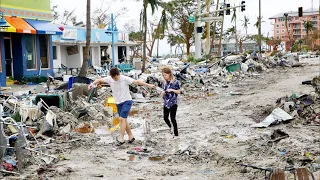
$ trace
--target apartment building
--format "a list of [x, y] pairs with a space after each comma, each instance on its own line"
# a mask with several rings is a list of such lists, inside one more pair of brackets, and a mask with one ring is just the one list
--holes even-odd
[[[319, 10], [317, 9], [310, 9], [312, 8], [303, 11], [303, 17], [298, 17], [298, 11], [294, 11], [280, 13], [274, 16], [269, 18], [275, 21], [272, 23], [274, 27], [274, 36], [273, 34], [274, 39], [281, 40], [281, 41], [286, 43], [286, 49], [290, 49], [291, 44], [290, 42], [290, 38], [295, 41], [306, 37], [306, 30], [303, 25], [304, 20], [305, 21], [311, 21], [313, 25], [313, 27], [320, 31]], [[285, 24], [285, 20], [284, 15], [286, 13], [288, 14], [288, 32]]]

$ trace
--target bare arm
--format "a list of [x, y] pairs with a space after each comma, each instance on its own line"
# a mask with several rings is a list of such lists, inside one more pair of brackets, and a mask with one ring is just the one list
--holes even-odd
[[140, 80], [134, 80], [133, 83], [134, 84], [145, 86], [152, 88], [155, 88], [155, 85], [146, 83]]
[[99, 85], [104, 83], [106, 82], [102, 79], [104, 78], [100, 78], [98, 79], [97, 79], [88, 86], [88, 89], [90, 89], [95, 85]]
[[180, 94], [181, 93], [180, 89], [177, 90], [173, 89], [169, 89], [166, 91], [171, 92], [175, 92], [173, 93]]

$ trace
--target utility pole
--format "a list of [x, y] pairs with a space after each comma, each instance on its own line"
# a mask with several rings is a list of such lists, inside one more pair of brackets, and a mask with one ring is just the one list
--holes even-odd
[[[201, 57], [201, 32], [197, 32], [201, 29], [200, 24], [201, 23], [198, 19], [196, 15], [195, 26], [195, 57], [196, 59], [200, 59]], [[197, 14], [195, 15], [201, 14], [201, 0], [197, 0]]]
[[[219, 56], [221, 56], [221, 52], [222, 38], [224, 23], [224, 13], [223, 15], [223, 20], [222, 21], [220, 35], [219, 40], [218, 55]], [[224, 0], [224, 5], [226, 2], [226, 0]]]
[[[202, 13], [201, 10], [201, 0], [197, 0], [198, 4], [197, 11], [195, 15], [195, 17], [191, 16], [189, 18], [189, 22], [194, 22], [195, 24], [195, 58], [197, 59], [201, 58], [201, 39], [202, 27], [200, 26], [200, 22], [221, 21], [224, 19], [220, 17], [204, 17], [204, 18], [201, 16], [205, 16], [208, 14], [206, 13]], [[224, 8], [220, 8], [220, 10], [216, 10], [209, 13], [215, 13], [219, 12], [219, 14], [222, 14], [218, 16], [224, 16], [225, 11], [228, 10], [234, 9], [240, 6], [243, 12], [245, 9], [245, 4], [244, 6], [245, 1], [242, 1], [241, 5], [237, 6]]]
[[259, 27], [258, 32], [259, 40], [258, 44], [259, 42], [259, 50], [260, 56], [262, 52], [261, 51], [261, 45], [262, 47], [261, 40], [261, 0], [259, 0]]
[[[206, 54], [209, 54], [211, 50], [210, 49], [210, 22], [206, 22]], [[207, 13], [207, 17], [209, 17], [210, 8], [211, 0], [206, 0], [206, 6], [207, 10], [206, 8]]]

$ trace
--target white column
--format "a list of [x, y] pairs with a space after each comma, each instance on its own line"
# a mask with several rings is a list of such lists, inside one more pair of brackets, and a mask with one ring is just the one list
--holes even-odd
[[[201, 33], [197, 33], [197, 27], [199, 27], [201, 22], [199, 21], [197, 17], [195, 19], [195, 58], [197, 59], [201, 58]], [[197, 0], [197, 5], [198, 9], [197, 10], [197, 14], [200, 13], [201, 13], [201, 0]]]
[[126, 46], [126, 56], [127, 62], [130, 62], [130, 46], [128, 46], [130, 45]]

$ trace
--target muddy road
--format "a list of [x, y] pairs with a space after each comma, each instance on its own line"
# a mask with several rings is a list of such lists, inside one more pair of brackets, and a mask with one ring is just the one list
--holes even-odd
[[[230, 84], [228, 88], [216, 88], [211, 96], [201, 97], [201, 93], [191, 98], [180, 96], [177, 117], [179, 132], [179, 138], [173, 139], [162, 117], [162, 104], [152, 103], [135, 104], [133, 109], [137, 109], [141, 112], [128, 119], [133, 123], [133, 133], [137, 139], [133, 145], [126, 144], [122, 147], [115, 147], [114, 142], [114, 136], [104, 127], [99, 127], [94, 134], [84, 134], [80, 140], [70, 150], [62, 152], [66, 159], [55, 165], [63, 169], [71, 168], [74, 172], [47, 174], [48, 179], [62, 180], [107, 179], [118, 180], [144, 179], [148, 180], [173, 179], [181, 180], [188, 179], [246, 180], [251, 179], [260, 180], [264, 179], [264, 172], [247, 168], [246, 173], [241, 173], [242, 169], [235, 163], [240, 161], [244, 163], [255, 165], [261, 167], [278, 167], [283, 168], [287, 165], [286, 158], [279, 152], [284, 148], [295, 157], [299, 159], [304, 148], [309, 147], [313, 153], [319, 156], [320, 150], [320, 143], [317, 139], [320, 135], [320, 126], [309, 126], [298, 120], [294, 120], [289, 123], [277, 125], [263, 129], [249, 127], [258, 121], [262, 121], [268, 114], [262, 115], [266, 108], [274, 106], [277, 99], [283, 96], [290, 96], [294, 93], [299, 94], [308, 94], [313, 91], [312, 86], [301, 85], [302, 81], [309, 80], [320, 73], [319, 66], [307, 66], [298, 68], [278, 69], [272, 69], [262, 73], [260, 77], [249, 77]], [[144, 138], [140, 121], [145, 112], [151, 113], [147, 119], [151, 126], [151, 134], [147, 143], [147, 147], [150, 152], [133, 155], [126, 153], [136, 147], [141, 147]], [[284, 139], [275, 144], [267, 144], [274, 129], [280, 129], [288, 134], [289, 138]], [[243, 95], [230, 95], [230, 92], [241, 92]]]

